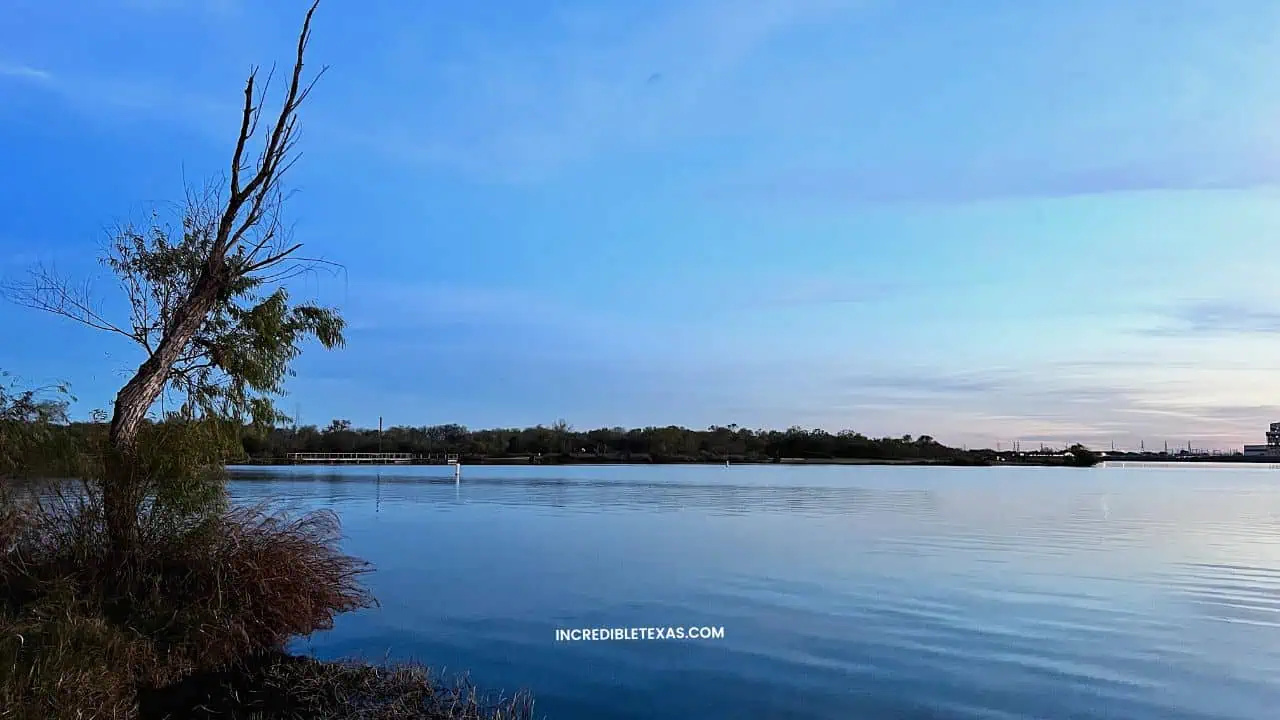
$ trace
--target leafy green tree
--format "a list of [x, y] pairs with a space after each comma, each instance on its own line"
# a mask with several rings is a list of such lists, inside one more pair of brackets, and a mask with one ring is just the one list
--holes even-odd
[[23, 388], [8, 372], [0, 371], [0, 478], [27, 475], [34, 469], [45, 469], [52, 450], [49, 446], [61, 437], [52, 426], [66, 422], [70, 396], [68, 386], [62, 385], [34, 388]]
[[[148, 491], [149, 473], [178, 469], [152, 466], [142, 456], [144, 427], [159, 398], [176, 395], [179, 420], [212, 420], [204, 425], [172, 425], [168, 430], [212, 429], [222, 420], [270, 426], [284, 418], [273, 403], [305, 342], [313, 338], [329, 349], [342, 345], [344, 322], [335, 309], [291, 301], [285, 283], [300, 274], [324, 266], [322, 259], [300, 257], [301, 243], [294, 242], [280, 216], [285, 193], [281, 181], [297, 158], [298, 112], [319, 76], [303, 82], [303, 61], [318, 0], [306, 13], [296, 48], [296, 56], [279, 112], [258, 133], [270, 77], [259, 84], [257, 68], [251, 71], [244, 87], [239, 126], [227, 176], [200, 191], [188, 191], [176, 225], [155, 214], [144, 225], [120, 227], [101, 261], [116, 275], [130, 307], [129, 320], [120, 323], [105, 316], [85, 290], [45, 268], [34, 269], [28, 281], [9, 285], [6, 294], [16, 302], [127, 338], [141, 348], [145, 357], [118, 393], [112, 408], [101, 480], [106, 520], [112, 545], [127, 552], [136, 540], [138, 511]], [[162, 434], [153, 438], [173, 440], [175, 436]]]

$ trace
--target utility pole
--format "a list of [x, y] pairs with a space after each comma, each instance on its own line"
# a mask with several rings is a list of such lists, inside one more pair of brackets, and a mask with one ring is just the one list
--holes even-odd
[[378, 447], [378, 452], [381, 453], [383, 452], [383, 420], [382, 416], [379, 416], [378, 433], [378, 438], [379, 442]]

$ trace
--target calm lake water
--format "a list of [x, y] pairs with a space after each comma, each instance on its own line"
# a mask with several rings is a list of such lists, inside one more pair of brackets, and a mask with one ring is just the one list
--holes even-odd
[[[952, 468], [716, 466], [660, 467], [469, 467], [458, 486], [447, 467], [233, 469], [232, 495], [243, 501], [275, 500], [299, 508], [333, 508], [342, 518], [348, 551], [376, 564], [369, 582], [383, 606], [340, 618], [336, 627], [298, 646], [321, 657], [416, 658], [451, 671], [466, 671], [485, 690], [533, 690], [539, 715], [555, 720], [769, 718], [823, 719], [942, 718], [1273, 719], [1280, 716], [1280, 471], [1261, 467]], [[724, 626], [723, 640], [555, 642], [556, 628]]]

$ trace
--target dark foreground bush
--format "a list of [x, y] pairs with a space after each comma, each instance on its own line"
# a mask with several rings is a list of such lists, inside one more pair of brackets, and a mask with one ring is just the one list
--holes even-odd
[[491, 708], [429, 678], [420, 668], [389, 669], [291, 658], [282, 652], [289, 639], [330, 627], [336, 614], [375, 604], [358, 580], [368, 565], [339, 551], [337, 518], [324, 512], [291, 519], [257, 509], [235, 508], [181, 520], [143, 516], [140, 549], [123, 562], [109, 554], [100, 503], [89, 492], [24, 505], [10, 499], [0, 506], [0, 719], [200, 717], [521, 718], [519, 702]]

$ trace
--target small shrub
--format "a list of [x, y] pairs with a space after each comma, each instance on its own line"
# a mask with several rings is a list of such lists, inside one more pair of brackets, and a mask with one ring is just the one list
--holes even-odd
[[[389, 666], [320, 662], [283, 653], [288, 640], [331, 627], [337, 614], [377, 604], [359, 581], [369, 565], [340, 551], [338, 517], [323, 511], [292, 517], [260, 507], [230, 507], [220, 473], [195, 452], [217, 453], [218, 426], [173, 423], [148, 430], [146, 457], [169, 457], [141, 466], [139, 479], [147, 493], [137, 512], [137, 550], [122, 559], [109, 543], [100, 485], [92, 482], [0, 484], [0, 720], [47, 720], [51, 718], [149, 720], [192, 718], [307, 718], [416, 720], [516, 720], [531, 717], [532, 702], [525, 696], [491, 702], [480, 697], [468, 681], [441, 682], [419, 665]], [[191, 448], [186, 460], [176, 459], [175, 444]], [[90, 469], [95, 461], [91, 454], [72, 458]]]
[[87, 717], [127, 717], [138, 687], [164, 686], [192, 673], [236, 665], [251, 657], [280, 650], [290, 638], [330, 627], [335, 615], [375, 603], [358, 581], [368, 565], [337, 550], [337, 520], [331, 513], [315, 513], [291, 519], [255, 508], [236, 508], [185, 524], [143, 521], [145, 542], [124, 567], [110, 564], [100, 501], [88, 491], [34, 501], [25, 509], [16, 502], [5, 502], [0, 529], [8, 538], [8, 549], [0, 560], [0, 691], [0, 717], [59, 717], [53, 710], [81, 709]]

